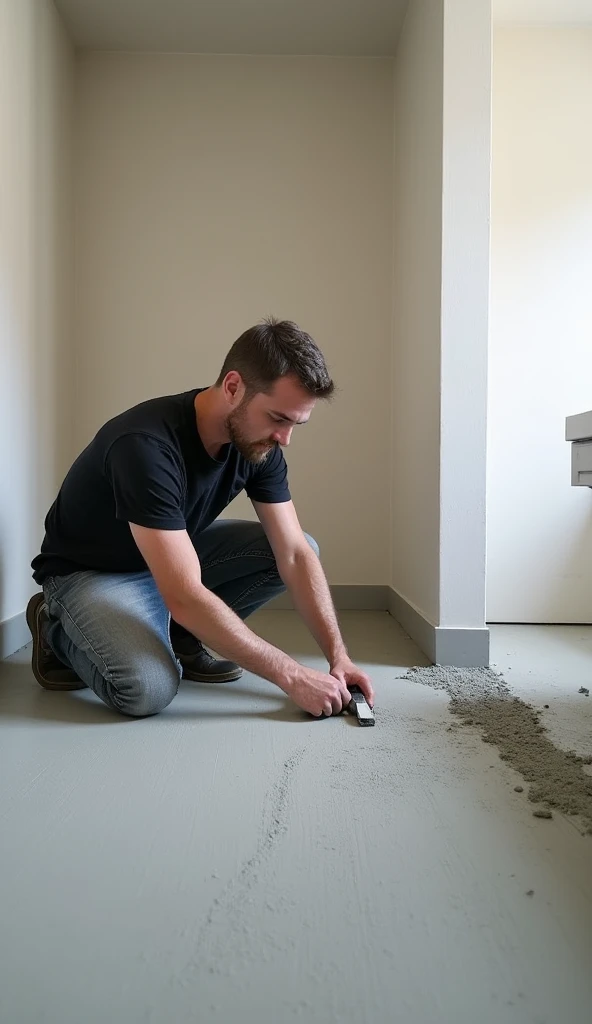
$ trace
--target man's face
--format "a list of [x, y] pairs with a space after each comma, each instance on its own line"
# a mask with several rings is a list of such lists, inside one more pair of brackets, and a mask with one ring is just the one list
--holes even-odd
[[269, 394], [258, 393], [249, 398], [244, 397], [238, 406], [228, 417], [226, 422], [229, 438], [243, 457], [254, 463], [262, 463], [277, 444], [283, 447], [288, 445], [295, 425], [302, 425], [308, 421], [316, 400], [305, 392], [295, 380], [289, 377], [284, 377], [275, 382], [273, 388]]

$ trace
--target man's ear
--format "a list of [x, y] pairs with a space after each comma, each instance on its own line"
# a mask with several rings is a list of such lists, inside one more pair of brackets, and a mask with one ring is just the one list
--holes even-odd
[[244, 384], [241, 375], [236, 371], [229, 371], [222, 384], [223, 390], [232, 404], [237, 404], [237, 399], [240, 400], [244, 389]]

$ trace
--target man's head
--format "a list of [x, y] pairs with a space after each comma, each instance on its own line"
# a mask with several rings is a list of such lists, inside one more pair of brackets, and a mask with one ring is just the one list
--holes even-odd
[[228, 409], [226, 424], [229, 438], [245, 458], [255, 462], [262, 462], [277, 443], [283, 446], [289, 444], [293, 426], [307, 422], [318, 398], [329, 399], [335, 390], [321, 352], [311, 337], [290, 321], [278, 321], [271, 318], [246, 331], [234, 344], [228, 353], [215, 387], [221, 390]]

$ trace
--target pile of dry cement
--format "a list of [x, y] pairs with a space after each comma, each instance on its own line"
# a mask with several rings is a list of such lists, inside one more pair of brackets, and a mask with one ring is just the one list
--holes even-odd
[[585, 831], [592, 834], [592, 778], [583, 770], [582, 765], [592, 763], [592, 757], [583, 758], [571, 751], [561, 751], [550, 741], [535, 709], [512, 694], [509, 687], [501, 675], [488, 668], [456, 668], [437, 665], [410, 669], [406, 678], [446, 691], [450, 695], [452, 712], [463, 719], [463, 724], [479, 726], [483, 731], [482, 739], [497, 746], [502, 760], [506, 761], [530, 783], [529, 800], [535, 803], [544, 803], [568, 814], [580, 816]]

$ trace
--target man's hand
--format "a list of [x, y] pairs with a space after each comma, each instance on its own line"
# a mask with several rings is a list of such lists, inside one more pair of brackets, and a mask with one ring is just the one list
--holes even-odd
[[304, 666], [299, 666], [299, 670], [295, 677], [285, 691], [300, 707], [316, 717], [336, 715], [349, 705], [351, 696], [344, 682], [333, 675], [323, 673]]
[[370, 707], [373, 708], [374, 704], [374, 693], [370, 679], [367, 674], [357, 667], [347, 655], [342, 655], [332, 662], [330, 669], [331, 675], [346, 687], [357, 685], [362, 691]]

